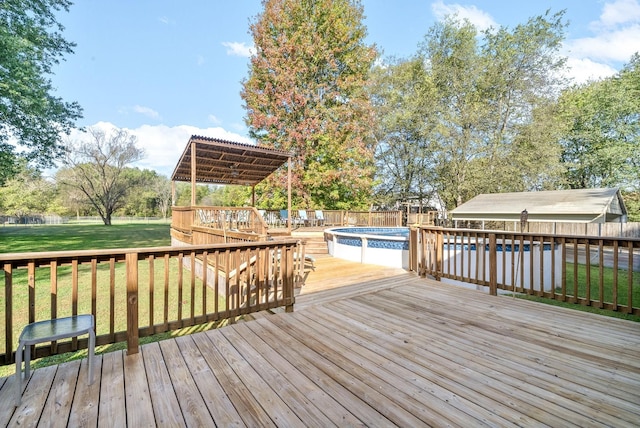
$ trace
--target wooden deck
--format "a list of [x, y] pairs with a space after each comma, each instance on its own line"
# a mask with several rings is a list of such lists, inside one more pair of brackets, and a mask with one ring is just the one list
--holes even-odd
[[504, 297], [494, 297], [475, 291], [426, 280], [400, 270], [366, 266], [320, 257], [297, 301], [295, 313], [276, 314], [214, 330], [141, 346], [139, 355], [114, 352], [97, 356], [97, 379], [92, 386], [86, 386], [86, 359], [34, 370], [25, 388], [21, 406], [13, 408], [14, 378], [0, 378], [0, 426], [215, 426], [422, 426], [640, 426], [640, 324]]

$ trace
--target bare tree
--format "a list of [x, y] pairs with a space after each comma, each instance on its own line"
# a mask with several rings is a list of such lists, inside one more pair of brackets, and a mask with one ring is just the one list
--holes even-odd
[[63, 162], [67, 168], [59, 172], [58, 179], [60, 183], [80, 190], [86, 197], [89, 202], [97, 211], [105, 225], [111, 225], [111, 218], [113, 213], [124, 205], [128, 192], [136, 184], [129, 181], [124, 173], [127, 166], [143, 158], [144, 152], [136, 146], [136, 137], [131, 135], [126, 131], [117, 129], [108, 134], [96, 128], [87, 129], [88, 138], [83, 141], [76, 141], [69, 144], [68, 152]]
[[166, 220], [168, 215], [169, 209], [171, 205], [172, 200], [172, 196], [171, 181], [163, 176], [159, 176], [155, 181], [153, 185], [154, 189], [157, 194], [157, 204], [158, 208], [162, 215], [164, 220]]

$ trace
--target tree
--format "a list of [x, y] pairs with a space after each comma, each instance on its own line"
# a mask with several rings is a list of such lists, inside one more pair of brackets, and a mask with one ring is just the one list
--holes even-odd
[[422, 60], [418, 57], [407, 60], [399, 60], [376, 67], [373, 74], [372, 97], [378, 119], [376, 129], [377, 148], [376, 153], [377, 174], [376, 200], [379, 205], [393, 206], [399, 201], [415, 200], [419, 203], [427, 203], [435, 197], [435, 186], [433, 144], [430, 135], [433, 121], [428, 120], [430, 112], [433, 108], [433, 85]]
[[80, 190], [101, 217], [105, 225], [111, 225], [111, 217], [114, 212], [125, 205], [129, 191], [138, 184], [127, 179], [126, 166], [141, 159], [144, 151], [136, 147], [136, 138], [124, 130], [115, 130], [108, 134], [96, 128], [89, 128], [87, 140], [71, 143], [67, 155], [64, 160], [66, 168], [59, 171], [56, 178], [60, 184]]
[[[432, 122], [430, 137], [434, 143], [436, 189], [449, 210], [480, 193], [525, 190], [546, 185], [537, 180], [533, 183], [527, 182], [528, 178], [538, 176], [559, 161], [560, 148], [550, 134], [530, 132], [535, 117], [549, 119], [548, 113], [563, 82], [559, 72], [564, 66], [564, 59], [558, 55], [565, 25], [562, 20], [564, 12], [551, 15], [547, 12], [545, 16], [535, 17], [511, 30], [506, 28], [492, 29], [480, 33], [467, 21], [460, 21], [450, 17], [430, 28], [418, 53], [423, 63], [428, 65], [428, 72], [433, 83], [434, 108], [424, 120]], [[522, 136], [527, 133], [538, 140], [523, 140]], [[533, 153], [542, 160], [538, 162], [530, 162]]]
[[[373, 118], [371, 105], [366, 90], [368, 74], [377, 55], [374, 47], [365, 45], [366, 30], [362, 23], [363, 9], [358, 0], [264, 0], [264, 10], [250, 26], [257, 52], [251, 58], [249, 77], [243, 81], [242, 97], [247, 111], [246, 121], [251, 136], [262, 145], [293, 152], [292, 182], [294, 203], [301, 207], [345, 208], [368, 206], [373, 176], [373, 146], [369, 138]], [[266, 205], [275, 200], [286, 200], [286, 171], [280, 171], [271, 178], [267, 186], [257, 186], [256, 191], [261, 205]]]
[[159, 176], [157, 172], [152, 170], [127, 167], [123, 171], [123, 180], [129, 184], [130, 188], [125, 204], [118, 210], [118, 214], [129, 216], [150, 217], [158, 214], [158, 200], [159, 196], [157, 192], [156, 183], [161, 179], [166, 179], [165, 177]]
[[[54, 160], [63, 157], [64, 147], [61, 134], [70, 132], [76, 120], [81, 117], [81, 107], [75, 102], [66, 102], [53, 95], [54, 88], [49, 77], [52, 73], [52, 68], [67, 54], [73, 53], [74, 44], [65, 40], [61, 34], [64, 28], [56, 20], [56, 13], [62, 10], [67, 11], [71, 3], [67, 0], [44, 0], [40, 1], [4, 0], [0, 3], [0, 185], [17, 172], [18, 158], [23, 157], [38, 167], [52, 166]], [[22, 150], [18, 150], [10, 140], [15, 138]]]
[[4, 186], [0, 188], [0, 212], [6, 214], [20, 217], [32, 214], [40, 214], [56, 212], [60, 209], [54, 205], [54, 201], [56, 194], [56, 189], [54, 183], [42, 177], [41, 173], [33, 167], [29, 167], [23, 159], [16, 167], [19, 172], [14, 177], [7, 181]]
[[[184, 182], [176, 182], [176, 197], [175, 206], [191, 206], [191, 184]], [[202, 184], [196, 184], [196, 205], [206, 205], [205, 200], [210, 195], [211, 191], [210, 185]]]
[[166, 220], [171, 206], [172, 200], [172, 193], [171, 180], [164, 176], [159, 175], [152, 184], [152, 188], [153, 188], [156, 195], [157, 207], [164, 220]]
[[621, 187], [627, 190], [640, 190], [640, 56], [636, 53], [629, 62], [616, 76], [569, 89], [562, 94], [561, 102], [568, 128], [561, 138], [563, 150], [563, 161], [567, 167], [566, 179], [570, 188], [611, 187]]

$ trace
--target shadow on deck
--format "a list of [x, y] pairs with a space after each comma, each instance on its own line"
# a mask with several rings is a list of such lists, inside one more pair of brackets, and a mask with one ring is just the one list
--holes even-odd
[[270, 315], [219, 329], [144, 345], [140, 353], [128, 356], [122, 350], [98, 356], [95, 384], [86, 387], [86, 360], [33, 370], [19, 408], [13, 408], [14, 378], [0, 378], [0, 424], [16, 425], [105, 426], [308, 426], [480, 426], [539, 425], [562, 426], [636, 426], [640, 420], [640, 330], [639, 324], [512, 298], [494, 296], [417, 277], [399, 269], [381, 268], [342, 261], [320, 256], [297, 300], [295, 312]]

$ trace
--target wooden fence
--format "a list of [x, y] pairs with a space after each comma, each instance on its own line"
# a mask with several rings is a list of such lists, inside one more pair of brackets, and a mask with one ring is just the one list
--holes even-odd
[[[402, 211], [361, 211], [339, 210], [319, 210], [322, 216], [321, 220], [315, 210], [305, 210], [307, 221], [303, 221], [299, 215], [299, 210], [293, 210], [293, 214], [290, 217], [292, 221], [292, 225], [296, 228], [304, 226], [362, 226], [397, 227], [402, 226], [403, 219], [403, 215]], [[257, 210], [261, 211], [266, 225], [271, 228], [287, 228], [287, 221], [281, 217], [281, 210]]]
[[[277, 307], [293, 310], [296, 276], [294, 265], [299, 257], [299, 241], [281, 240], [268, 242], [220, 245], [85, 251], [0, 254], [4, 287], [0, 294], [4, 322], [0, 327], [0, 336], [5, 340], [0, 346], [0, 365], [14, 362], [14, 351], [20, 331], [27, 323], [85, 313], [94, 314], [96, 321], [96, 346], [126, 341], [129, 354], [137, 352], [140, 337], [208, 323]], [[36, 358], [87, 348], [87, 339], [74, 339], [38, 347], [32, 355]]]
[[[576, 223], [554, 222], [526, 222], [524, 232], [540, 234], [550, 234], [580, 236], [616, 237], [633, 238], [640, 238], [640, 223], [636, 222], [620, 223]], [[478, 230], [490, 230], [516, 232], [522, 232], [520, 222], [506, 221], [457, 221], [457, 227]]]
[[423, 276], [429, 275], [439, 280], [445, 280], [489, 288], [490, 293], [497, 294], [497, 290], [534, 295], [564, 302], [568, 302], [631, 314], [640, 315], [640, 239], [567, 236], [529, 233], [493, 232], [463, 229], [444, 229], [432, 227], [411, 228], [410, 237], [410, 269]]

